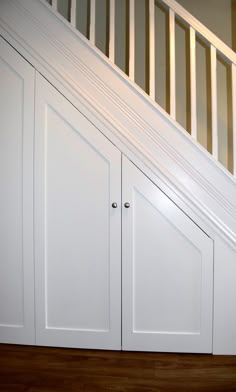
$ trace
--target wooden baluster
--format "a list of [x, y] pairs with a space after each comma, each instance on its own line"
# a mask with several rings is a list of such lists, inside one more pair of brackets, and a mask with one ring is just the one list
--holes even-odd
[[58, 10], [58, 1], [56, 0], [52, 0], [51, 4], [53, 9], [56, 11]]
[[132, 81], [134, 81], [135, 73], [135, 15], [134, 0], [129, 0], [129, 77], [130, 77]]
[[70, 17], [70, 21], [73, 26], [76, 27], [76, 0], [71, 0], [71, 4]]
[[236, 65], [234, 64], [233, 63], [231, 67], [232, 85], [232, 114], [233, 118], [232, 119], [233, 137], [233, 172], [236, 177]]
[[170, 115], [174, 120], [176, 117], [176, 91], [175, 70], [175, 13], [170, 8], [169, 10], [169, 51], [170, 71]]
[[210, 72], [211, 76], [211, 109], [212, 115], [211, 119], [212, 129], [212, 154], [218, 161], [218, 134], [217, 113], [217, 67], [216, 48], [212, 45], [211, 44], [210, 51], [210, 64], [211, 68]]
[[110, 0], [109, 7], [109, 58], [114, 64], [115, 60], [115, 0]]
[[149, 0], [149, 94], [151, 98], [155, 101], [155, 1], [153, 0]]
[[196, 138], [197, 140], [197, 123], [196, 102], [196, 36], [195, 31], [191, 26], [190, 28], [190, 91], [191, 113], [191, 134], [195, 140]]
[[89, 38], [92, 44], [95, 45], [95, 10], [95, 0], [90, 0], [90, 25], [89, 34]]

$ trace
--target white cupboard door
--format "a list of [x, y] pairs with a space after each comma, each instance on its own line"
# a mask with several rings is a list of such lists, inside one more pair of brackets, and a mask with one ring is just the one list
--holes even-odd
[[5, 343], [34, 344], [35, 340], [34, 319], [34, 275], [33, 252], [33, 143], [34, 121], [34, 70], [4, 39], [0, 38], [0, 342]]
[[[36, 344], [42, 345], [102, 349], [121, 349], [121, 175], [121, 154], [85, 117], [41, 76], [37, 73], [36, 78], [35, 178], [35, 257], [36, 279]], [[117, 208], [112, 208], [112, 203], [117, 203]]]
[[[122, 244], [123, 248], [122, 261], [122, 321], [123, 325], [122, 346], [124, 350], [164, 351], [169, 352], [195, 352], [208, 353], [212, 352], [212, 307], [213, 285], [213, 244], [211, 239], [197, 226], [157, 187], [125, 157], [122, 164]], [[125, 208], [123, 203], [129, 203], [131, 208]]]

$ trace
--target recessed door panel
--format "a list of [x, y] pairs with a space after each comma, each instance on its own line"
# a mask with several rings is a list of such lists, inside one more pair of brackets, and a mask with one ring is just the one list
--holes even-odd
[[123, 163], [123, 202], [130, 202], [130, 208], [123, 208], [123, 267], [123, 349], [159, 351], [206, 352], [212, 352], [212, 324], [213, 264], [213, 248], [211, 239], [197, 226], [158, 188], [125, 157]]
[[[120, 152], [84, 117], [61, 95], [41, 77], [37, 74], [36, 95], [37, 105], [36, 138], [36, 265], [36, 315], [37, 325], [36, 338], [38, 344], [78, 347], [119, 349], [121, 342], [120, 318], [121, 300], [120, 287], [121, 251], [120, 247], [121, 215]], [[116, 202], [118, 207], [113, 210], [111, 202]]]
[[34, 324], [34, 276], [33, 253], [33, 150], [34, 104], [34, 69], [1, 38], [0, 39], [0, 153], [0, 288], [0, 342], [9, 343], [33, 344], [35, 339]]

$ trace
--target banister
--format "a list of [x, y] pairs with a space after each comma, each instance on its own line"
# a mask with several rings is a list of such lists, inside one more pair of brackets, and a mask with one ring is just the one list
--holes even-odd
[[191, 110], [190, 108], [191, 116], [191, 135], [196, 141], [197, 139], [197, 103], [196, 82], [196, 37], [195, 30], [190, 26], [189, 36], [190, 48], [189, 46], [190, 54], [190, 98]]
[[169, 52], [170, 74], [170, 116], [174, 119], [176, 119], [176, 73], [175, 52], [175, 14], [172, 9], [169, 9]]
[[[210, 87], [211, 125], [208, 126], [207, 131], [211, 132], [211, 153], [216, 160], [219, 161], [220, 140], [219, 138], [221, 130], [218, 123], [218, 101], [219, 95], [217, 91], [218, 79], [218, 54], [227, 63], [230, 65], [231, 73], [231, 101], [226, 103], [232, 112], [230, 129], [232, 142], [230, 147], [233, 155], [233, 164], [229, 162], [227, 167], [236, 177], [236, 53], [176, 1], [174, 0], [148, 0], [148, 17], [146, 22], [148, 42], [147, 44], [148, 50], [147, 56], [149, 85], [147, 91], [152, 100], [156, 102], [156, 47], [155, 43], [156, 37], [155, 5], [163, 7], [167, 10], [168, 18], [168, 68], [166, 72], [169, 72], [168, 78], [169, 86], [169, 105], [168, 112], [172, 119], [176, 120], [176, 103], [178, 98], [176, 94], [176, 19], [180, 19], [181, 23], [187, 26], [189, 42], [189, 59], [188, 60], [190, 89], [189, 93], [190, 103], [190, 113], [191, 123], [189, 131], [194, 140], [198, 140], [197, 95], [197, 78], [196, 37], [200, 36], [201, 40], [206, 43], [210, 51]], [[130, 79], [134, 82], [136, 81], [136, 65], [135, 60], [137, 55], [136, 48], [135, 28], [136, 24], [135, 0], [129, 0], [127, 10], [128, 30], [126, 34], [128, 39], [128, 50], [126, 54], [128, 67], [127, 73]], [[115, 43], [115, 23], [116, 1], [119, 3], [119, 0], [109, 0], [107, 4], [109, 12], [109, 29], [107, 41], [109, 45], [108, 56], [113, 65], [115, 62], [115, 54], [116, 50]], [[96, 42], [96, 0], [89, 0], [89, 39], [94, 46]], [[76, 28], [76, 6], [78, 7], [77, 0], [70, 0], [71, 11], [69, 21]], [[50, 0], [53, 10], [57, 12], [58, 4], [58, 0]]]
[[195, 29], [198, 34], [199, 34], [212, 45], [222, 54], [226, 61], [230, 60], [230, 62], [236, 65], [236, 53], [230, 48], [226, 44], [207, 28], [191, 14], [176, 1], [174, 0], [160, 0], [160, 3], [163, 3], [171, 9], [182, 19], [190, 26]]
[[95, 9], [96, 5], [95, 0], [90, 0], [90, 19], [89, 36], [90, 41], [94, 46], [95, 44], [95, 24], [96, 8]]
[[70, 17], [70, 21], [73, 27], [74, 26], [76, 29], [76, 4], [77, 6], [76, 2], [77, 4], [76, 0], [71, 0], [71, 4]]
[[129, 0], [129, 76], [132, 81], [136, 80], [135, 79], [135, 21], [135, 7], [134, 0]]

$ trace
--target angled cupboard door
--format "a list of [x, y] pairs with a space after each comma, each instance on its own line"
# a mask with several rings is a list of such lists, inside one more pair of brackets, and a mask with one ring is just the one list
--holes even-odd
[[[120, 349], [121, 345], [121, 219], [121, 154], [96, 128], [41, 76], [37, 73], [36, 82], [35, 176], [35, 255], [36, 277], [36, 344], [43, 345], [89, 348]], [[112, 203], [117, 203], [117, 208], [112, 208]]]
[[[212, 352], [212, 306], [213, 284], [213, 247], [212, 240], [197, 226], [158, 188], [125, 157], [122, 167], [122, 195], [123, 199], [122, 236], [123, 255], [122, 260], [122, 319], [123, 325], [122, 346], [124, 350], [131, 350], [183, 352]], [[130, 203], [130, 208], [124, 208], [124, 203]]]
[[0, 342], [5, 343], [34, 344], [35, 340], [34, 321], [34, 280], [33, 247], [33, 142], [34, 120], [34, 70], [13, 48], [0, 37]]

